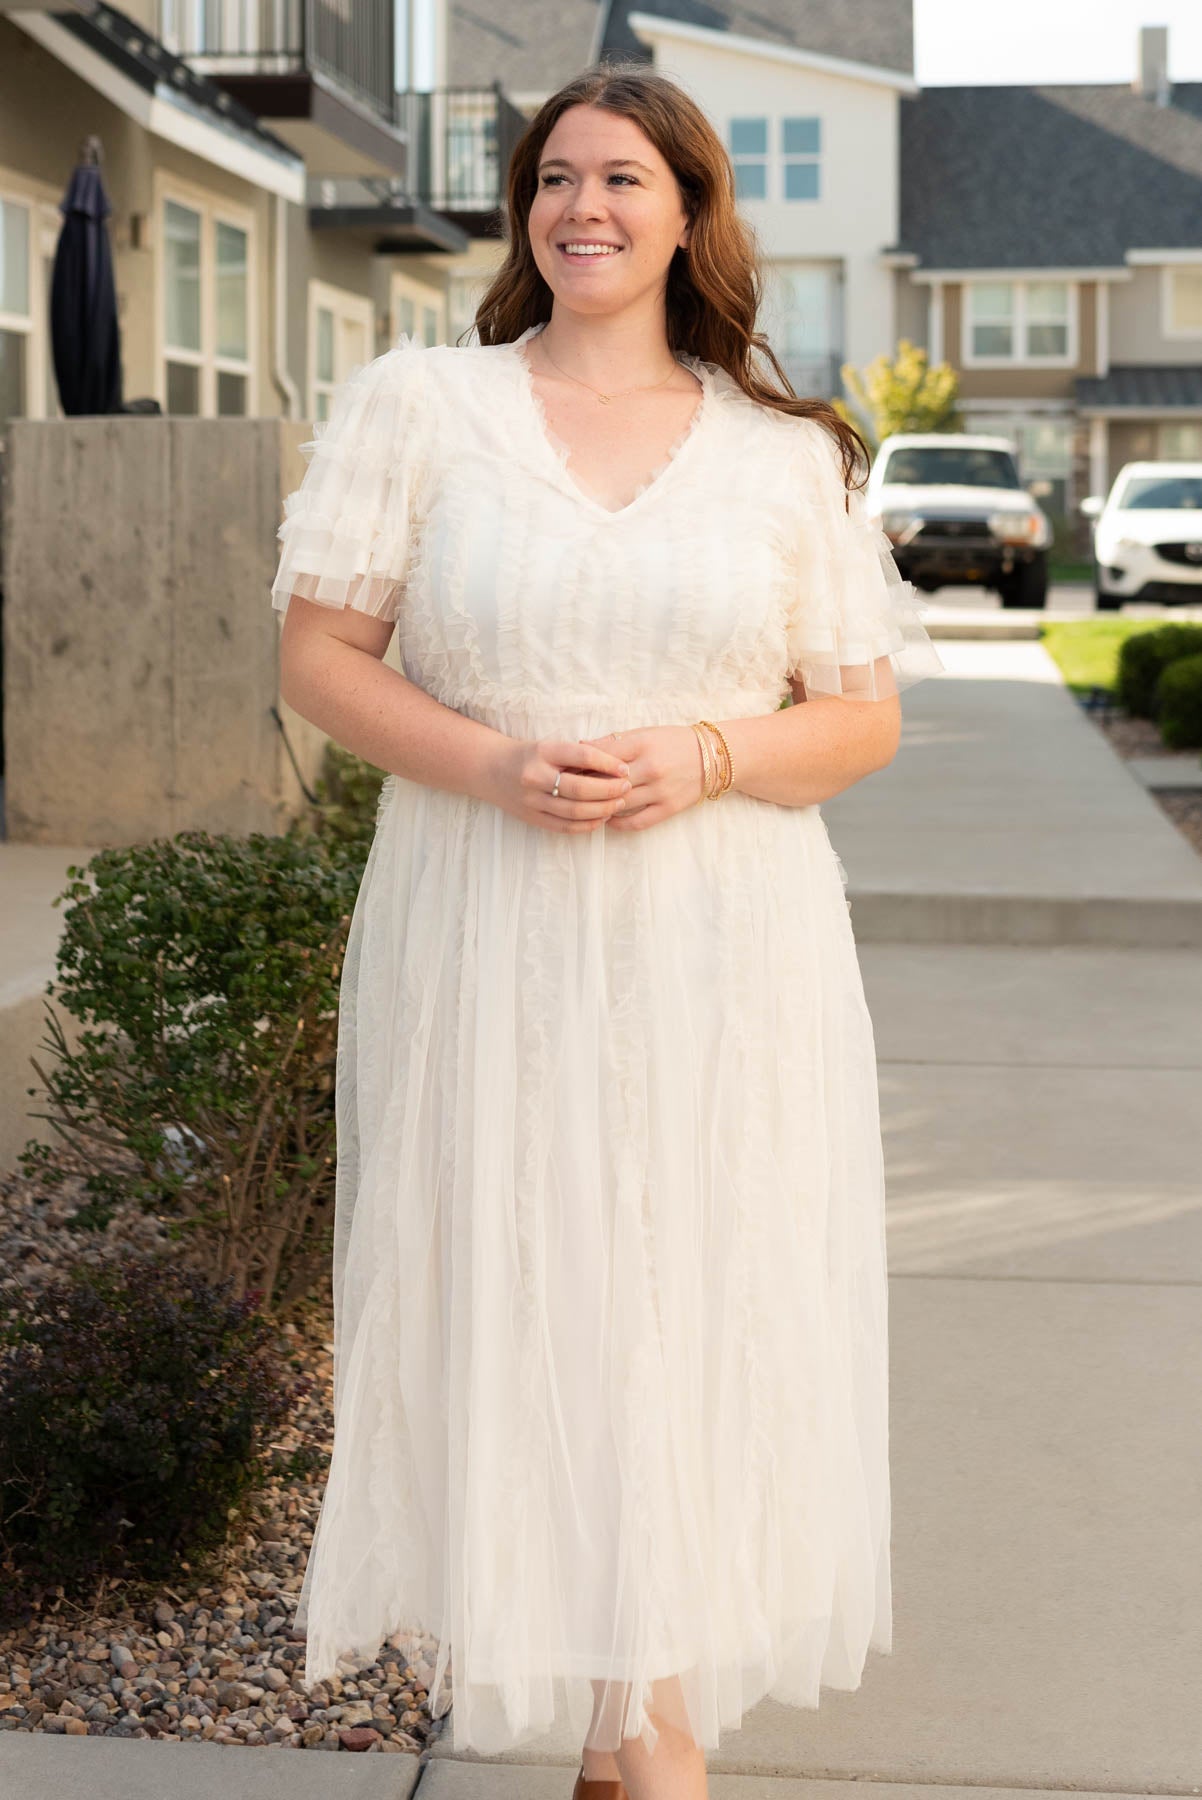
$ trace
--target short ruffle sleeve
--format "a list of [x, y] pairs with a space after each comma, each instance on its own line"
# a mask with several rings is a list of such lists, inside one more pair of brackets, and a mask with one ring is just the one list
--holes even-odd
[[315, 423], [313, 437], [300, 446], [308, 464], [300, 487], [284, 500], [284, 517], [276, 535], [283, 546], [271, 591], [273, 608], [284, 613], [293, 594], [336, 608], [349, 608], [389, 621], [397, 617], [410, 557], [415, 519], [429, 466], [432, 423], [425, 347], [416, 339], [403, 336], [396, 346], [350, 373], [334, 395], [329, 419]]
[[808, 696], [833, 695], [860, 699], [885, 698], [927, 676], [943, 672], [945, 667], [922, 623], [917, 589], [899, 573], [885, 531], [868, 516], [864, 492], [844, 486], [839, 445], [829, 430], [811, 419], [788, 419], [796, 453], [791, 459], [792, 486], [800, 507], [800, 536], [797, 546], [797, 567], [789, 599], [787, 631], [790, 678], [801, 678]]

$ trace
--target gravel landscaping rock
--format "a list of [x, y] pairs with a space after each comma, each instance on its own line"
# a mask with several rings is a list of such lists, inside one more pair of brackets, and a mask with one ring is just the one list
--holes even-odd
[[[89, 1608], [52, 1595], [17, 1628], [0, 1632], [0, 1730], [162, 1738], [366, 1753], [420, 1753], [447, 1723], [432, 1717], [429, 1689], [438, 1644], [414, 1632], [387, 1642], [374, 1662], [303, 1691], [304, 1641], [292, 1624], [324, 1483], [333, 1431], [329, 1295], [302, 1309], [281, 1328], [279, 1350], [314, 1378], [312, 1388], [274, 1445], [285, 1453], [305, 1444], [323, 1452], [320, 1469], [308, 1478], [273, 1479], [255, 1503], [253, 1525], [229, 1548], [218, 1575], [198, 1588], [181, 1568], [179, 1587], [149, 1595], [118, 1584]], [[87, 1200], [79, 1176], [50, 1193], [15, 1170], [0, 1177], [0, 1312], [11, 1306], [14, 1295], [62, 1276], [71, 1262], [160, 1253], [180, 1257], [163, 1221], [131, 1209], [101, 1231], [73, 1232], [65, 1221]]]

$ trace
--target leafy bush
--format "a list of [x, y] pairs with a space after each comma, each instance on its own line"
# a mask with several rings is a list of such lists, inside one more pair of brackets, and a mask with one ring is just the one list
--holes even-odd
[[1162, 670], [1177, 659], [1202, 653], [1202, 624], [1170, 623], [1152, 630], [1134, 633], [1123, 642], [1119, 652], [1117, 694], [1120, 703], [1131, 715], [1151, 719], [1156, 718], [1157, 686]]
[[[73, 1048], [48, 1003], [50, 1069], [33, 1060], [51, 1107], [40, 1116], [88, 1159], [89, 1222], [102, 1225], [120, 1195], [163, 1216], [186, 1261], [241, 1294], [253, 1285], [271, 1307], [307, 1294], [328, 1263], [332, 1239], [338, 986], [348, 926], [362, 872], [362, 839], [348, 835], [220, 837], [188, 832], [144, 845], [99, 850], [84, 868], [72, 865], [55, 979], [61, 1002], [83, 1027]], [[61, 1178], [49, 1147], [31, 1140], [21, 1157], [25, 1170], [50, 1184]]]
[[1156, 691], [1156, 715], [1164, 744], [1175, 749], [1202, 748], [1202, 652], [1174, 660], [1161, 672]]
[[201, 1575], [228, 1537], [249, 1496], [275, 1472], [262, 1452], [270, 1435], [309, 1389], [309, 1376], [290, 1376], [272, 1346], [273, 1328], [255, 1308], [257, 1294], [232, 1301], [226, 1289], [156, 1261], [75, 1265], [68, 1276], [23, 1296], [0, 1328], [0, 1584], [9, 1613], [47, 1584], [80, 1598], [100, 1578], [173, 1579], [181, 1563]]
[[325, 749], [322, 774], [317, 783], [312, 827], [330, 849], [337, 847], [364, 864], [376, 825], [384, 778], [384, 772], [328, 739]]

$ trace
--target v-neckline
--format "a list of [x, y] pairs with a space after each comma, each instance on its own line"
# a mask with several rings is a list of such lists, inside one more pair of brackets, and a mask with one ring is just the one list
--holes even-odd
[[705, 360], [687, 353], [676, 359], [700, 381], [701, 394], [688, 423], [670, 446], [666, 457], [640, 484], [632, 499], [620, 508], [607, 507], [579, 483], [569, 465], [570, 451], [550, 429], [543, 404], [534, 384], [534, 373], [522, 347], [545, 327], [543, 321], [529, 327], [508, 345], [533, 434], [566, 489], [576, 501], [603, 519], [614, 521], [626, 518], [651, 495], [659, 491], [697, 438], [712, 406], [712, 381]]

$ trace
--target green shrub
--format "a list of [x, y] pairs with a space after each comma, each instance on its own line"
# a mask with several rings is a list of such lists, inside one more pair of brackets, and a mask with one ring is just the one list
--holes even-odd
[[383, 772], [343, 747], [328, 739], [325, 749], [322, 774], [317, 783], [312, 827], [329, 847], [338, 846], [364, 864], [376, 824], [384, 777]]
[[1162, 672], [1156, 688], [1156, 715], [1163, 742], [1172, 749], [1202, 748], [1202, 652], [1174, 660]]
[[1132, 715], [1152, 719], [1156, 717], [1156, 689], [1162, 670], [1177, 659], [1202, 652], [1202, 624], [1170, 623], [1152, 630], [1132, 633], [1123, 643], [1119, 651], [1117, 697], [1121, 705]]
[[[260, 1288], [269, 1307], [306, 1295], [329, 1264], [335, 1168], [334, 1120], [338, 987], [347, 930], [362, 872], [362, 839], [298, 835], [227, 837], [188, 832], [144, 845], [99, 850], [85, 867], [72, 866], [55, 976], [59, 999], [83, 1027], [73, 1048], [48, 1003], [50, 1068], [32, 1060], [51, 1106], [41, 1116], [90, 1166], [80, 1224], [102, 1225], [123, 1197], [161, 1215], [190, 1265], [241, 1293]], [[30, 1141], [22, 1155], [25, 1171], [51, 1184], [65, 1177], [47, 1146]]]
[[37, 1293], [26, 1291], [0, 1327], [0, 1586], [9, 1618], [38, 1591], [57, 1585], [80, 1598], [101, 1579], [175, 1579], [181, 1563], [202, 1575], [244, 1512], [246, 1499], [277, 1472], [263, 1453], [266, 1442], [311, 1386], [308, 1375], [291, 1376], [272, 1346], [274, 1331], [251, 1295], [232, 1301], [227, 1290], [156, 1261], [107, 1262], [95, 1267], [81, 1264]]

